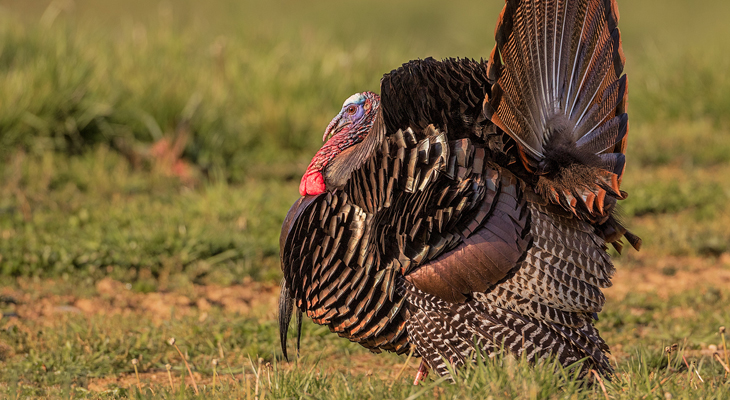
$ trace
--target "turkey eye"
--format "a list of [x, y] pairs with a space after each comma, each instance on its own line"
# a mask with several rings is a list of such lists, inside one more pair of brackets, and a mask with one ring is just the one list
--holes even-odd
[[358, 108], [354, 105], [351, 105], [346, 108], [346, 112], [350, 115], [354, 115], [356, 113], [357, 109]]

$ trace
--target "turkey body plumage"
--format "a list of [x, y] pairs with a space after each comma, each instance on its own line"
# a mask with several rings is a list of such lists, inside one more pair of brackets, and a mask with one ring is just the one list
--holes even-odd
[[[496, 47], [488, 62], [454, 59], [412, 61], [382, 77], [380, 98], [368, 93], [344, 104], [342, 114], [355, 115], [363, 103], [371, 116], [344, 122], [336, 117], [325, 136], [342, 127], [368, 120], [366, 133], [333, 150], [325, 161], [314, 159], [305, 177], [317, 176], [325, 189], [312, 195], [303, 180], [303, 195], [286, 215], [280, 240], [283, 280], [280, 304], [280, 323], [283, 353], [286, 357], [286, 335], [292, 313], [304, 314], [338, 334], [375, 352], [384, 350], [403, 354], [413, 349], [426, 365], [441, 375], [480, 356], [503, 350], [531, 360], [554, 356], [565, 366], [585, 358], [583, 367], [610, 373], [608, 347], [592, 324], [606, 301], [600, 289], [610, 286], [614, 268], [606, 250], [609, 243], [620, 250], [622, 237], [637, 249], [641, 242], [613, 217], [617, 201], [627, 197], [619, 188], [624, 169], [627, 131], [626, 99], [627, 88], [615, 0], [507, 0], [496, 29]], [[344, 141], [335, 134], [329, 141]]]

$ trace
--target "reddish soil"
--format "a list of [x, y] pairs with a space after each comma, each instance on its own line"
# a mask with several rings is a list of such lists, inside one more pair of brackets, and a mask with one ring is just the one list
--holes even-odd
[[625, 268], [619, 265], [613, 279], [613, 286], [604, 290], [609, 300], [621, 300], [629, 293], [655, 293], [661, 298], [668, 298], [671, 294], [696, 289], [701, 289], [707, 287], [721, 287], [730, 288], [730, 254], [725, 253], [720, 258], [666, 257], [657, 258], [639, 253], [634, 257], [639, 264], [630, 268]]
[[187, 293], [167, 292], [140, 293], [130, 290], [121, 282], [106, 278], [95, 283], [96, 294], [92, 297], [79, 296], [72, 294], [54, 294], [55, 281], [32, 282], [19, 280], [17, 288], [0, 288], [0, 295], [9, 296], [20, 302], [15, 307], [15, 312], [25, 320], [42, 320], [51, 324], [55, 323], [53, 317], [60, 314], [75, 313], [109, 315], [119, 314], [128, 315], [140, 313], [150, 316], [154, 316], [153, 320], [162, 321], [169, 319], [173, 311], [177, 316], [198, 315], [202, 322], [207, 316], [207, 312], [214, 306], [222, 308], [223, 312], [243, 315], [250, 314], [259, 314], [261, 310], [274, 310], [278, 299], [278, 285], [271, 283], [248, 282], [240, 285], [225, 287], [215, 285], [197, 286]]

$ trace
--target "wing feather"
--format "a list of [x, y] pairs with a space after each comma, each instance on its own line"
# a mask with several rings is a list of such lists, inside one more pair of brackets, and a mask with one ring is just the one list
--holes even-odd
[[[529, 358], [555, 354], [563, 364], [588, 356], [603, 371], [610, 370], [604, 351], [608, 350], [592, 324], [594, 313], [600, 311], [605, 301], [601, 288], [610, 286], [614, 268], [606, 251], [606, 240], [615, 241], [625, 232], [631, 243], [640, 243], [610, 216], [617, 200], [625, 196], [619, 187], [624, 168], [628, 119], [625, 113], [627, 88], [615, 0], [507, 0], [494, 34], [497, 42], [488, 64], [469, 60], [414, 60], [382, 77], [380, 110], [368, 136], [332, 161], [334, 187], [322, 195], [300, 199], [286, 217], [280, 242], [285, 280], [281, 308], [288, 325], [293, 305], [334, 332], [374, 351], [407, 352], [410, 342], [418, 344], [418, 352], [440, 373], [447, 372], [446, 362], [461, 363], [474, 357], [475, 343], [483, 350], [504, 348]], [[570, 185], [557, 178], [577, 164], [591, 168], [590, 179]], [[556, 137], [568, 149], [569, 163], [556, 156]]]

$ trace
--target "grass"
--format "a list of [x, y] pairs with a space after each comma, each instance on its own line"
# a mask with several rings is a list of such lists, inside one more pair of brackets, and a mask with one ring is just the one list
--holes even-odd
[[[412, 58], [457, 56], [486, 57], [493, 46], [492, 31], [501, 3], [497, 2], [374, 1], [365, 6], [328, 0], [316, 2], [273, 1], [155, 2], [42, 1], [0, 2], [0, 217], [0, 295], [13, 295], [24, 303], [0, 308], [21, 317], [0, 319], [0, 392], [4, 397], [188, 398], [194, 391], [181, 385], [186, 368], [167, 340], [173, 336], [188, 359], [204, 398], [256, 398], [280, 398], [406, 398], [411, 397], [468, 398], [603, 398], [601, 385], [583, 386], [549, 363], [530, 369], [525, 361], [505, 359], [465, 372], [456, 385], [433, 381], [415, 389], [409, 383], [416, 361], [395, 381], [405, 358], [371, 354], [310, 323], [304, 324], [303, 357], [295, 364], [281, 361], [273, 312], [278, 278], [278, 231], [285, 212], [297, 196], [298, 178], [320, 143], [321, 133], [344, 99], [356, 91], [377, 90], [379, 76]], [[717, 0], [700, 7], [681, 0], [620, 2], [630, 88], [631, 127], [627, 169], [622, 186], [630, 195], [621, 208], [627, 224], [644, 239], [644, 249], [617, 257], [618, 274], [598, 326], [614, 351], [617, 376], [604, 384], [610, 398], [723, 398], [729, 395], [728, 379], [709, 349], [720, 344], [717, 327], [729, 324], [730, 278], [730, 114], [730, 48], [721, 38], [730, 35], [724, 20], [730, 5]], [[667, 366], [665, 345], [680, 344]], [[131, 360], [137, 359], [142, 389], [138, 389]], [[171, 389], [165, 366], [169, 362], [175, 387]], [[219, 360], [214, 388], [212, 360]]]
[[[138, 385], [131, 359], [138, 359], [140, 398], [176, 398], [194, 395], [186, 369], [176, 349], [167, 342], [172, 336], [192, 367], [203, 397], [253, 398], [257, 384], [261, 395], [270, 398], [310, 397], [319, 398], [405, 398], [412, 395], [443, 398], [483, 398], [484, 393], [492, 393], [494, 397], [555, 398], [593, 398], [602, 394], [600, 385], [586, 386], [573, 379], [572, 372], [544, 362], [533, 369], [527, 361], [501, 358], [462, 373], [456, 385], [435, 381], [418, 388], [409, 384], [418, 363], [412, 359], [403, 376], [396, 378], [405, 359], [390, 355], [372, 355], [307, 321], [303, 329], [302, 358], [288, 364], [280, 358], [274, 312], [276, 285], [262, 284], [238, 285], [231, 297], [249, 298], [249, 311], [236, 314], [230, 300], [215, 297], [216, 290], [201, 290], [202, 286], [181, 287], [164, 293], [140, 293], [108, 278], [81, 294], [75, 281], [19, 279], [11, 293], [24, 303], [13, 309], [23, 318], [10, 320], [0, 332], [0, 341], [8, 350], [0, 369], [5, 382], [0, 391], [6, 395], [62, 397], [66, 393], [88, 398], [117, 398], [136, 395]], [[723, 289], [726, 284], [698, 281], [670, 294], [622, 283], [616, 285], [630, 292], [626, 296], [609, 289], [609, 302], [598, 326], [608, 341], [614, 345], [612, 360], [617, 372], [612, 381], [604, 382], [611, 397], [630, 399], [672, 393], [678, 398], [723, 398], [730, 393], [730, 383], [708, 349], [711, 344], [723, 348], [716, 328], [730, 317], [726, 304], [730, 295]], [[679, 349], [667, 358], [663, 348], [677, 342]], [[217, 360], [217, 388], [212, 388], [213, 359]], [[165, 365], [170, 363], [174, 388], [170, 388]], [[693, 273], [706, 268], [703, 264], [688, 272]], [[200, 306], [205, 298], [212, 306]], [[664, 275], [665, 283], [673, 277]]]
[[184, 272], [194, 281], [213, 274], [217, 282], [239, 280], [246, 275], [265, 280], [277, 277], [279, 213], [287, 208], [297, 194], [292, 184], [277, 181], [251, 182], [231, 187], [225, 181], [195, 189], [181, 184], [178, 178], [159, 173], [135, 170], [123, 157], [103, 146], [79, 156], [70, 158], [49, 151], [36, 161], [21, 152], [15, 155], [6, 171], [6, 184], [3, 189], [0, 253], [2, 260], [2, 276], [35, 275], [62, 275], [89, 276], [97, 279], [109, 275], [132, 281], [146, 273], [158, 281], [161, 276]]

